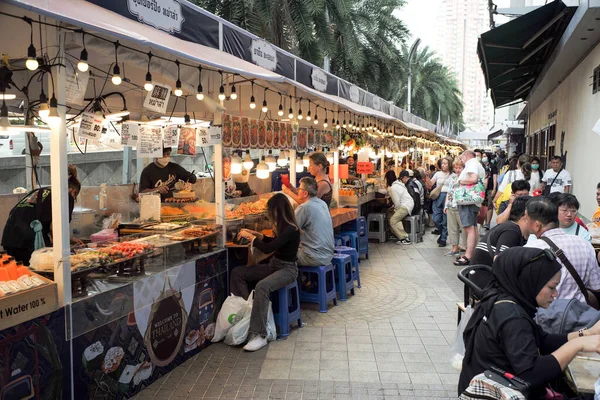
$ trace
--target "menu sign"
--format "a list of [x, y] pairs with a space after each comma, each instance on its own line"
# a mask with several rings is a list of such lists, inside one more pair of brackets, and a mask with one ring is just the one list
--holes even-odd
[[158, 126], [143, 125], [139, 127], [139, 137], [137, 149], [138, 156], [157, 157], [161, 157], [163, 156], [162, 128]]
[[357, 173], [362, 174], [369, 174], [373, 173], [373, 163], [369, 162], [357, 162]]
[[178, 145], [178, 126], [176, 125], [170, 125], [163, 129], [163, 146], [166, 147], [177, 147]]
[[121, 145], [128, 146], [136, 146], [138, 141], [139, 125], [136, 123], [126, 122], [121, 125]]
[[102, 126], [104, 121], [103, 116], [92, 113], [86, 113], [88, 112], [82, 114], [82, 117], [78, 131], [78, 136], [81, 137], [94, 140], [99, 140], [102, 132]]
[[149, 91], [146, 96], [143, 106], [146, 109], [157, 112], [162, 114], [166, 113], [167, 108], [171, 93], [172, 87], [168, 85], [161, 83], [152, 82], [154, 86], [152, 91]]
[[250, 49], [251, 54], [253, 63], [271, 71], [275, 71], [277, 64], [277, 53], [275, 47], [265, 41], [261, 39], [253, 39]]

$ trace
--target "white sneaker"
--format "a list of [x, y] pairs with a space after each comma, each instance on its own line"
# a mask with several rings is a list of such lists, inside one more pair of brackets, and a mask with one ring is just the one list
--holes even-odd
[[249, 351], [256, 351], [262, 348], [268, 344], [267, 339], [262, 337], [261, 335], [257, 335], [249, 341], [243, 348], [244, 350]]
[[404, 239], [402, 239], [396, 242], [396, 245], [410, 245], [412, 242], [411, 243], [410, 239], [406, 238]]

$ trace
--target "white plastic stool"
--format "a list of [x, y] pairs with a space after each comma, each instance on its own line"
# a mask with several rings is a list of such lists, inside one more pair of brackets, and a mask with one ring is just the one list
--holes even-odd
[[416, 243], [422, 242], [423, 238], [423, 233], [422, 235], [421, 230], [422, 220], [421, 215], [415, 215], [411, 216], [408, 216], [403, 219], [403, 223], [405, 223], [405, 228], [407, 223], [411, 225], [407, 231], [411, 242]]
[[385, 214], [379, 213], [375, 213], [373, 214], [369, 214], [367, 218], [368, 239], [373, 239], [377, 240], [381, 243], [387, 242], [386, 241], [387, 223]]

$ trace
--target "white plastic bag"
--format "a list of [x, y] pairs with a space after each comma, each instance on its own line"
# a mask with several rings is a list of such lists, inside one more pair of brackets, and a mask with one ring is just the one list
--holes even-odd
[[230, 328], [243, 319], [247, 308], [247, 301], [243, 298], [238, 296], [230, 295], [224, 302], [222, 307], [218, 315], [215, 328], [215, 333], [212, 342], [218, 342], [224, 339]]
[[224, 342], [229, 345], [234, 346], [242, 344], [246, 341], [248, 336], [250, 323], [253, 300], [254, 290], [250, 295], [248, 299], [245, 304], [245, 309], [243, 318], [238, 322], [233, 325], [228, 331], [225, 337]]
[[456, 370], [461, 371], [462, 367], [462, 362], [464, 357], [465, 351], [463, 336], [464, 331], [473, 311], [470, 305], [466, 307], [466, 308], [457, 327], [455, 338], [455, 341], [452, 348], [450, 361], [453, 368], [458, 369]]
[[273, 341], [277, 339], [277, 335], [276, 326], [274, 319], [274, 316], [272, 308], [272, 304], [273, 303], [269, 302], [268, 314], [267, 319], [266, 330], [267, 328], [267, 341]]

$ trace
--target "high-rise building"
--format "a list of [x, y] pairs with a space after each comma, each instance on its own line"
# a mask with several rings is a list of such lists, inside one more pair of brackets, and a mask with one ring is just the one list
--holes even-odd
[[491, 100], [487, 94], [484, 78], [477, 54], [478, 36], [489, 29], [489, 23], [488, 0], [443, 0], [441, 12], [439, 13], [440, 21], [438, 32], [437, 51], [445, 65], [449, 66], [455, 73], [463, 96], [464, 107], [463, 118], [467, 127], [474, 130], [482, 130], [490, 127], [493, 123], [493, 116], [494, 112]]

